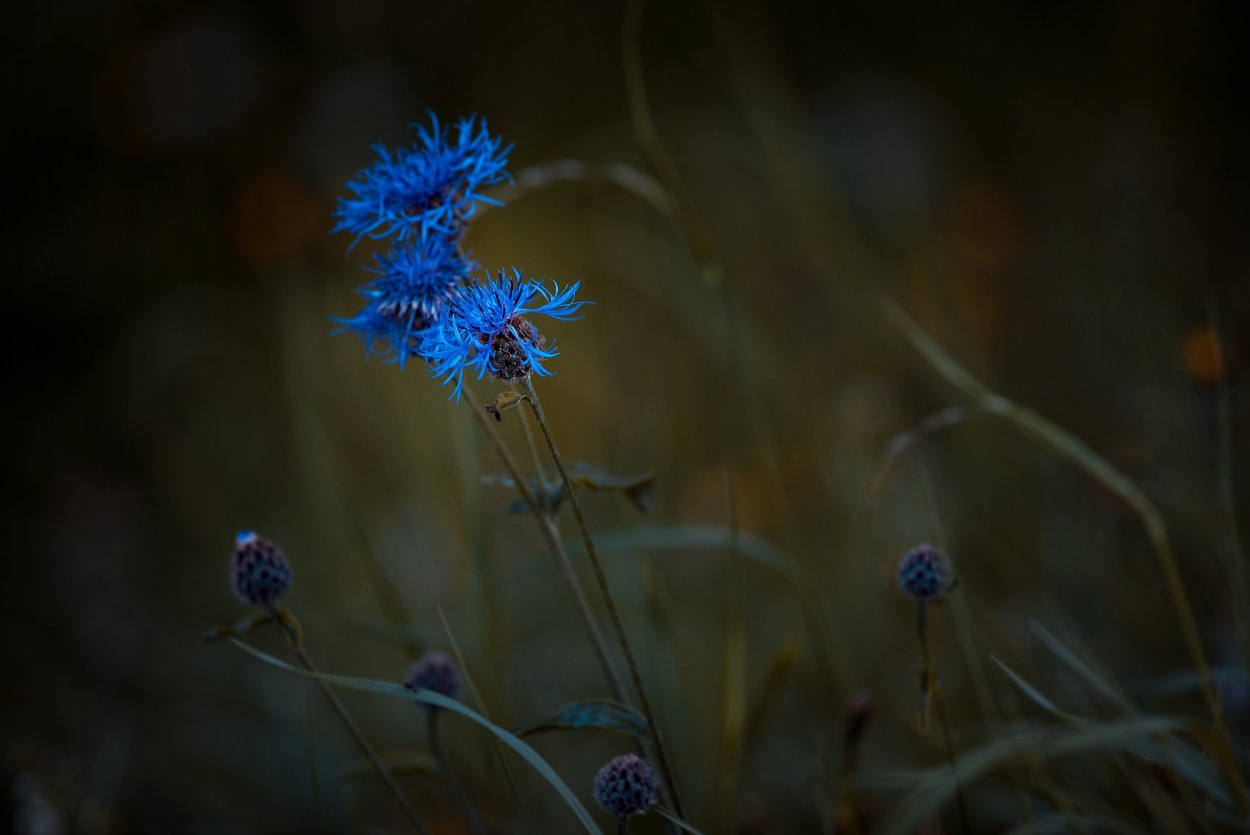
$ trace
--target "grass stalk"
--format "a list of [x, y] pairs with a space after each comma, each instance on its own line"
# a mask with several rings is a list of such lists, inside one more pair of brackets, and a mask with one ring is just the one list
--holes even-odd
[[[958, 769], [948, 720], [935, 666], [933, 662], [927, 634], [927, 615], [928, 605], [926, 601], [917, 601], [917, 625], [923, 661], [922, 682], [922, 695], [925, 699], [924, 710], [927, 714], [929, 699], [936, 711], [943, 738], [943, 745], [948, 762], [955, 779], [955, 797], [962, 828], [965, 833], [971, 832]], [[927, 731], [928, 720], [927, 715], [922, 720]]]
[[[337, 715], [375, 771], [399, 804], [414, 829], [422, 835], [429, 835], [429, 831], [378, 754], [349, 713], [341, 700], [329, 685], [322, 678], [314, 678], [316, 683]], [[298, 628], [292, 625], [293, 617], [284, 612], [272, 611], [273, 616], [303, 669], [316, 676], [321, 674], [304, 647]]]
[[528, 402], [562, 480], [601, 593], [611, 618], [621, 651], [624, 657], [655, 748], [656, 756], [673, 809], [680, 818], [685, 816], [663, 742], [631, 647], [587, 525], [578, 499], [531, 379], [527, 376], [521, 382]]
[[485, 831], [479, 817], [469, 801], [460, 782], [451, 769], [440, 744], [437, 729], [440, 712], [427, 706], [426, 711], [427, 740], [430, 750], [445, 782], [455, 801], [460, 808], [468, 828], [472, 835], [485, 835]]

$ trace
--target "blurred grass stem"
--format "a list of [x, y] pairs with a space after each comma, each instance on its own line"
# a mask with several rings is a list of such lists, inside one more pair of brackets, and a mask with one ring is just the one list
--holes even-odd
[[485, 831], [479, 817], [467, 798], [462, 786], [450, 768], [439, 741], [437, 730], [440, 711], [426, 707], [427, 727], [427, 739], [430, 750], [450, 791], [461, 810], [469, 830], [474, 835], [485, 835]]
[[575, 491], [557, 447], [532, 380], [527, 376], [522, 381], [523, 389], [562, 480], [598, 584], [611, 618], [622, 653], [625, 658], [656, 752], [656, 757], [674, 810], [679, 817], [685, 817], [665, 749], [651, 705], [604, 571], [598, 556]]
[[955, 780], [955, 793], [958, 812], [964, 833], [971, 832], [958, 769], [948, 721], [935, 666], [933, 662], [927, 634], [927, 619], [928, 603], [922, 600], [917, 602], [917, 625], [922, 655], [923, 665], [921, 676], [922, 698], [922, 732], [927, 734], [929, 725], [928, 713], [930, 700], [936, 712], [943, 737], [943, 744], [948, 762]]
[[288, 610], [272, 611], [272, 615], [302, 667], [314, 676], [314, 680], [352, 737], [375, 771], [398, 802], [415, 830], [423, 835], [429, 835], [429, 831], [378, 754], [349, 713], [346, 707], [333, 690], [320, 676], [320, 672], [304, 647], [298, 624]]
[[540, 530], [559, 563], [561, 571], [572, 593], [600, 664], [604, 671], [615, 699], [626, 702], [624, 686], [607, 653], [606, 642], [594, 618], [589, 602], [573, 568], [571, 561], [554, 521], [530, 488], [519, 466], [505, 445], [496, 427], [471, 389], [467, 385], [464, 390], [465, 399], [476, 420], [482, 428], [539, 524]]

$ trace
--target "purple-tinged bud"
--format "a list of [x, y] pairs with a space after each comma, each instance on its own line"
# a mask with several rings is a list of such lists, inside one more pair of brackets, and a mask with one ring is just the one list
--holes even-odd
[[289, 589], [292, 578], [292, 569], [282, 552], [275, 544], [251, 531], [242, 531], [237, 535], [231, 562], [230, 580], [232, 589], [240, 601], [268, 608], [275, 607], [284, 593]]
[[594, 798], [601, 808], [619, 818], [642, 814], [658, 802], [658, 783], [655, 771], [647, 761], [634, 754], [625, 754], [614, 758], [604, 765], [597, 773], [594, 784]]
[[[444, 653], [437, 651], [431, 651], [426, 653], [412, 665], [404, 682], [406, 687], [416, 690], [428, 690], [452, 699], [457, 699], [461, 689], [460, 673], [454, 662]], [[442, 709], [436, 705], [421, 704], [425, 709], [434, 711]]]
[[929, 544], [921, 544], [908, 551], [900, 561], [897, 574], [898, 584], [902, 591], [919, 602], [927, 602], [939, 600], [954, 587], [954, 579], [950, 561], [944, 553]]

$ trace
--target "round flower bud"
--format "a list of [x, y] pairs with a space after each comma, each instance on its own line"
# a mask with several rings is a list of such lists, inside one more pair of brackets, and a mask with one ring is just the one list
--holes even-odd
[[944, 553], [929, 544], [921, 544], [908, 551], [900, 560], [897, 576], [899, 587], [907, 595], [920, 602], [936, 601], [942, 598], [955, 585], [950, 561]]
[[272, 542], [250, 531], [242, 531], [237, 535], [231, 563], [230, 580], [233, 591], [240, 601], [268, 608], [274, 607], [290, 586], [292, 578], [292, 570], [281, 550]]
[[634, 754], [625, 754], [614, 758], [604, 765], [597, 773], [594, 784], [594, 797], [599, 806], [606, 811], [619, 817], [642, 814], [658, 802], [658, 783], [655, 771], [647, 761]]
[[[438, 651], [431, 651], [426, 653], [412, 665], [404, 682], [406, 687], [416, 690], [428, 690], [452, 699], [457, 699], [461, 688], [460, 674], [456, 665], [446, 654]], [[436, 705], [422, 704], [425, 709], [434, 711], [442, 709]]]

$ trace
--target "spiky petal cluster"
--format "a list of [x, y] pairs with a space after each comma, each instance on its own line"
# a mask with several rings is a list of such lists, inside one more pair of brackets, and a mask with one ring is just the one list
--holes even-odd
[[[456, 665], [446, 654], [438, 651], [429, 651], [416, 661], [409, 670], [404, 682], [406, 687], [416, 690], [427, 690], [438, 693], [451, 699], [457, 699], [461, 688], [460, 674]], [[421, 706], [431, 711], [440, 710], [439, 706], [425, 704]]]
[[365, 306], [353, 318], [336, 320], [360, 336], [369, 353], [393, 359], [402, 365], [419, 344], [420, 334], [438, 321], [444, 302], [473, 267], [446, 236], [430, 233], [402, 243], [388, 253], [375, 255], [375, 264], [370, 270], [376, 277], [357, 290], [367, 300]]
[[251, 531], [242, 531], [237, 535], [231, 561], [230, 580], [232, 589], [240, 601], [268, 608], [275, 606], [291, 584], [292, 570], [283, 553], [275, 544]]
[[619, 818], [634, 815], [641, 815], [658, 802], [658, 782], [656, 773], [647, 761], [634, 754], [625, 754], [614, 758], [604, 765], [596, 775], [593, 792], [595, 800], [601, 808]]
[[941, 599], [954, 586], [954, 577], [949, 559], [942, 551], [928, 544], [922, 544], [913, 548], [903, 555], [899, 563], [897, 577], [900, 589], [906, 594], [919, 602], [927, 602]]
[[511, 146], [504, 147], [500, 138], [491, 136], [484, 121], [473, 117], [460, 120], [452, 131], [440, 126], [436, 117], [430, 113], [431, 126], [412, 124], [420, 140], [412, 146], [391, 151], [379, 144], [373, 147], [378, 160], [347, 184], [353, 196], [340, 198], [333, 216], [339, 219], [332, 231], [353, 233], [356, 241], [365, 236], [375, 239], [391, 237], [401, 240], [413, 234], [436, 233], [457, 239], [467, 219], [472, 216], [478, 202], [499, 203], [479, 193], [481, 187], [512, 179], [505, 169]]
[[520, 379], [530, 375], [551, 376], [543, 362], [559, 354], [554, 344], [549, 345], [526, 316], [541, 314], [557, 320], [576, 320], [578, 310], [588, 302], [574, 300], [581, 282], [561, 288], [555, 282], [549, 291], [542, 282], [525, 279], [520, 270], [514, 269], [510, 277], [501, 269], [493, 280], [459, 288], [449, 300], [439, 325], [423, 334], [419, 352], [431, 364], [431, 374], [442, 379], [442, 385], [456, 383], [450, 399], [459, 400], [465, 371], [476, 372], [478, 380], [487, 374], [504, 381]]

